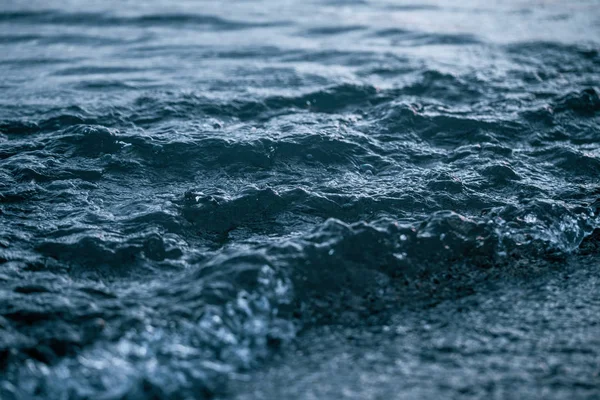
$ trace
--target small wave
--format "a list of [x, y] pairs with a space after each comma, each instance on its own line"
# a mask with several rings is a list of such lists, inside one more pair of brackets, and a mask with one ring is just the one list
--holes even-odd
[[372, 86], [364, 85], [342, 84], [294, 97], [274, 96], [256, 100], [242, 100], [236, 99], [226, 102], [221, 102], [206, 97], [193, 94], [173, 95], [163, 94], [153, 97], [141, 96], [133, 104], [109, 110], [105, 113], [94, 113], [77, 106], [48, 110], [45, 117], [37, 119], [26, 119], [0, 120], [0, 133], [11, 135], [21, 135], [60, 130], [76, 125], [92, 125], [108, 127], [122, 125], [133, 124], [143, 127], [156, 122], [193, 117], [235, 118], [243, 121], [252, 120], [267, 120], [273, 117], [302, 110], [319, 113], [339, 113], [351, 108], [366, 104], [373, 105], [389, 100], [394, 93], [380, 92]]
[[307, 32], [309, 35], [320, 36], [330, 36], [352, 32], [362, 30], [366, 28], [365, 26], [357, 25], [351, 26], [326, 26], [308, 29]]
[[432, 11], [441, 10], [441, 7], [435, 5], [427, 4], [392, 4], [385, 7], [388, 9], [395, 11]]
[[[387, 134], [410, 134], [421, 138], [441, 147], [447, 147], [454, 148], [464, 145], [486, 143], [494, 143], [500, 140], [507, 141], [514, 140], [520, 136], [523, 130], [523, 126], [517, 122], [513, 121], [489, 120], [465, 117], [459, 114], [437, 113], [428, 113], [418, 104], [395, 104], [390, 107], [386, 105], [381, 111], [373, 114], [378, 120], [378, 131]], [[385, 113], [382, 117], [380, 112]]]
[[60, 70], [55, 73], [55, 75], [62, 76], [68, 76], [103, 75], [107, 75], [129, 73], [138, 72], [140, 69], [121, 66], [91, 66], [86, 66], [65, 68]]
[[[47, 241], [38, 245], [36, 250], [49, 257], [66, 262], [68, 264], [89, 265], [93, 262], [101, 270], [105, 265], [114, 267], [105, 275], [109, 276], [120, 275], [114, 268], [124, 265], [134, 266], [145, 257], [154, 261], [162, 261], [166, 259], [178, 259], [182, 254], [180, 249], [166, 245], [162, 237], [157, 235], [152, 235], [138, 239], [130, 239], [127, 244], [117, 240], [112, 241], [102, 239], [96, 236], [82, 236], [78, 235], [74, 238], [64, 238], [60, 241]], [[132, 271], [122, 271], [126, 275]], [[85, 273], [93, 273], [92, 269]]]
[[[29, 345], [12, 343], [13, 348], [22, 351], [13, 357], [32, 356], [33, 360], [27, 369], [10, 369], [6, 371], [16, 384], [30, 381], [32, 385], [20, 385], [14, 395], [39, 394], [55, 397], [68, 393], [77, 395], [106, 393], [141, 394], [153, 393], [168, 397], [193, 393], [208, 398], [223, 391], [227, 381], [241, 368], [247, 368], [268, 354], [270, 348], [290, 339], [296, 331], [293, 324], [277, 316], [277, 304], [287, 304], [290, 293], [287, 280], [269, 266], [269, 262], [261, 257], [239, 257], [233, 256], [214, 260], [219, 264], [215, 270], [211, 263], [184, 279], [178, 279], [152, 287], [149, 294], [141, 288], [132, 293], [109, 293], [107, 297], [104, 290], [78, 284], [68, 292], [70, 300], [95, 302], [114, 311], [100, 317], [91, 309], [74, 313], [76, 319], [63, 322], [65, 328], [60, 332], [55, 331], [48, 339], [33, 339]], [[13, 322], [29, 320], [39, 325], [60, 320], [60, 315], [46, 313], [40, 318], [41, 312], [22, 310], [3, 314]], [[153, 303], [154, 310], [125, 307], [125, 303], [133, 304], [141, 301]], [[56, 377], [67, 373], [73, 378], [70, 385], [55, 385]], [[157, 370], [152, 366], [164, 356], [173, 361]], [[50, 301], [59, 301], [66, 298], [63, 293], [48, 294]], [[171, 385], [163, 380], [179, 376], [180, 384]], [[84, 356], [87, 361], [81, 364], [79, 358], [72, 356], [75, 350]], [[97, 339], [111, 338], [117, 332], [130, 332], [107, 341]], [[190, 322], [179, 326], [182, 317]], [[30, 351], [34, 342], [37, 352]], [[65, 308], [76, 310], [72, 305]], [[150, 320], [152, 327], [146, 325]]]
[[92, 125], [82, 125], [73, 126], [62, 131], [60, 135], [53, 135], [46, 145], [50, 149], [58, 154], [64, 154], [79, 155], [91, 157], [98, 156], [102, 154], [115, 152], [121, 149], [122, 145], [118, 143], [118, 138], [114, 131], [102, 126]]
[[86, 181], [97, 181], [101, 179], [103, 174], [102, 170], [98, 169], [70, 167], [62, 168], [56, 168], [56, 164], [51, 160], [45, 163], [34, 159], [34, 157], [12, 157], [9, 162], [5, 163], [4, 168], [10, 172], [18, 182], [49, 182], [61, 180], [65, 180], [80, 179]]
[[590, 154], [585, 154], [585, 153], [572, 148], [561, 146], [554, 147], [550, 147], [539, 151], [533, 154], [543, 160], [552, 162], [551, 164], [565, 171], [570, 175], [574, 174], [576, 175], [594, 177], [600, 172], [600, 159]]
[[393, 44], [398, 45], [422, 46], [429, 45], [471, 45], [480, 44], [483, 42], [472, 34], [445, 34], [430, 32], [420, 32], [412, 31], [396, 28], [389, 28], [387, 29], [379, 30], [374, 33], [373, 36], [379, 38], [385, 38], [391, 40]]
[[0, 131], [9, 135], [25, 135], [51, 131], [55, 131], [67, 128], [71, 126], [83, 124], [96, 125], [100, 125], [96, 118], [92, 117], [82, 108], [76, 106], [63, 109], [51, 110], [45, 114], [50, 114], [45, 118], [41, 118], [36, 121], [26, 119], [14, 120], [8, 120], [0, 121]]
[[541, 53], [549, 57], [556, 58], [561, 58], [566, 56], [575, 57], [585, 60], [596, 62], [600, 61], [600, 54], [597, 49], [587, 46], [584, 44], [564, 44], [556, 42], [534, 41], [528, 41], [508, 45], [507, 49], [509, 53], [528, 55]]
[[449, 74], [445, 74], [435, 71], [426, 71], [423, 75], [421, 81], [404, 88], [402, 91], [411, 96], [420, 96], [432, 98], [442, 101], [457, 102], [463, 103], [476, 100], [484, 94], [478, 88], [479, 86], [476, 81], [470, 82], [456, 77]]
[[42, 35], [30, 34], [0, 34], [0, 44], [7, 44], [23, 42], [33, 42], [38, 40], [42, 38]]
[[35, 24], [76, 25], [99, 26], [124, 26], [129, 25], [146, 27], [154, 26], [178, 27], [183, 26], [202, 26], [218, 30], [234, 30], [273, 26], [278, 25], [273, 23], [258, 23], [230, 20], [211, 15], [177, 14], [151, 14], [132, 17], [118, 16], [105, 13], [66, 12], [54, 10], [47, 10], [43, 11], [21, 11], [0, 13], [0, 22], [5, 22]]
[[600, 98], [596, 88], [589, 88], [577, 93], [571, 93], [566, 95], [557, 101], [554, 107], [555, 112], [565, 112], [570, 111], [586, 115], [594, 115], [595, 113], [600, 111]]

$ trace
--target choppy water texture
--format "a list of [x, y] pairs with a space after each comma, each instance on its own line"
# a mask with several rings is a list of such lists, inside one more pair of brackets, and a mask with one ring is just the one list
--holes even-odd
[[600, 3], [596, 1], [292, 1], [25, 1], [3, 0], [0, 5], [0, 392], [2, 399], [281, 398], [600, 398], [599, 216], [600, 200]]

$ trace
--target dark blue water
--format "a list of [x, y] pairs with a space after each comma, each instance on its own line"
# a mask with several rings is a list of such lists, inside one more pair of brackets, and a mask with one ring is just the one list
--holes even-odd
[[[598, 241], [600, 184], [600, 4], [596, 1], [363, 1], [296, 1], [254, 0], [233, 2], [175, 1], [3, 1], [0, 6], [0, 392], [3, 398], [77, 399], [198, 398], [225, 397], [255, 379], [253, 374], [283, 354], [283, 365], [294, 371], [294, 351], [319, 331], [312, 344], [346, 329], [387, 325], [415, 348], [421, 340], [404, 333], [420, 324], [420, 317], [394, 329], [394, 315], [431, 297], [455, 304], [479, 288], [471, 281], [522, 282], [532, 275], [567, 268], [587, 270], [586, 281], [600, 276], [594, 269]], [[554, 376], [580, 376], [582, 382], [533, 380], [548, 390], [535, 395], [594, 396], [599, 393], [600, 350], [593, 329], [579, 343], [588, 346], [576, 368], [563, 363]], [[516, 380], [496, 382], [486, 394], [506, 398], [525, 364], [509, 363]], [[532, 346], [528, 360], [536, 364], [552, 357]], [[595, 295], [593, 289], [571, 317], [578, 321]], [[461, 352], [454, 362], [464, 366], [477, 359]], [[469, 397], [469, 393], [450, 387], [448, 398]], [[515, 323], [527, 330], [532, 323], [524, 313]], [[416, 355], [409, 370], [431, 361]], [[562, 327], [550, 327], [540, 335], [560, 335]], [[442, 339], [449, 337], [442, 324], [436, 328]], [[421, 399], [433, 393], [408, 392]], [[339, 399], [335, 391], [322, 396]], [[481, 296], [493, 302], [494, 293]]]

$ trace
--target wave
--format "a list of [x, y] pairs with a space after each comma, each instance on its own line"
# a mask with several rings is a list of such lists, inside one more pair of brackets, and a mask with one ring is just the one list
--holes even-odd
[[557, 112], [565, 112], [570, 111], [585, 115], [594, 115], [595, 113], [600, 111], [600, 98], [596, 88], [589, 88], [577, 93], [572, 93], [568, 94], [556, 101], [553, 109]]
[[153, 26], [179, 27], [184, 26], [200, 26], [209, 28], [213, 30], [236, 30], [252, 28], [275, 26], [282, 23], [256, 23], [244, 21], [235, 21], [212, 15], [186, 14], [149, 14], [132, 17], [118, 16], [113, 14], [103, 13], [67, 12], [55, 10], [44, 10], [42, 11], [21, 11], [0, 13], [0, 22], [27, 24], [79, 25], [94, 26], [138, 26], [142, 27]]
[[351, 26], [324, 26], [320, 27], [312, 28], [306, 31], [308, 35], [321, 36], [330, 36], [352, 32], [362, 30], [367, 28], [365, 26], [357, 25], [353, 25]]
[[373, 37], [390, 39], [393, 45], [427, 46], [430, 45], [471, 45], [482, 44], [482, 41], [473, 34], [444, 34], [432, 32], [422, 32], [412, 31], [396, 28], [389, 28], [387, 29], [379, 30], [373, 33]]
[[[341, 84], [302, 94], [298, 96], [270, 96], [253, 100], [234, 99], [225, 102], [193, 93], [157, 93], [152, 96], [140, 96], [131, 104], [114, 108], [108, 112], [102, 113], [89, 111], [79, 106], [73, 106], [45, 110], [44, 117], [36, 119], [31, 118], [8, 119], [0, 120], [0, 132], [10, 135], [27, 134], [59, 130], [76, 125], [98, 125], [108, 127], [131, 124], [145, 127], [157, 122], [194, 117], [232, 118], [243, 121], [264, 121], [287, 114], [302, 112], [334, 114], [343, 114], [354, 111], [359, 112], [363, 106], [371, 108], [380, 105], [385, 105], [407, 96], [421, 96], [454, 101], [459, 100], [459, 93], [463, 93], [463, 102], [466, 97], [473, 100], [481, 96], [481, 92], [475, 89], [475, 84], [437, 71], [425, 71], [421, 81], [403, 88], [382, 90], [370, 85]], [[74, 71], [77, 75], [89, 70], [87, 69]], [[97, 70], [91, 68], [92, 73]]]
[[[306, 235], [253, 248], [224, 250], [201, 262], [183, 276], [137, 285], [135, 281], [111, 292], [90, 286], [89, 280], [79, 278], [67, 292], [52, 290], [53, 283], [14, 288], [11, 301], [4, 303], [1, 316], [11, 329], [19, 329], [28, 336], [7, 342], [0, 351], [5, 358], [33, 357], [26, 368], [17, 368], [13, 359], [5, 372], [17, 385], [13, 393], [55, 397], [68, 393], [92, 395], [109, 390], [121, 393], [158, 393], [161, 397], [203, 392], [206, 397], [222, 393], [228, 380], [268, 355], [271, 348], [292, 339], [300, 326], [333, 322], [349, 311], [367, 315], [409, 300], [410, 287], [424, 290], [456, 281], [478, 269], [509, 268], [521, 259], [552, 257], [576, 250], [597, 224], [589, 209], [534, 201], [524, 207], [504, 207], [491, 210], [483, 217], [467, 217], [451, 212], [437, 212], [424, 220], [415, 222], [387, 220], [349, 224], [331, 218]], [[73, 261], [82, 255], [104, 261], [120, 254], [127, 259], [132, 253], [131, 247], [123, 247], [107, 259], [106, 240], [83, 238], [66, 247], [48, 243], [40, 247], [43, 252], [56, 252]], [[148, 236], [135, 252], [144, 251], [151, 262], [159, 262], [165, 255], [164, 245], [158, 236]], [[63, 323], [64, 330], [53, 330], [51, 336], [43, 336], [24, 326], [42, 326]], [[53, 311], [25, 300], [30, 295], [45, 296]], [[102, 310], [101, 314], [91, 308], [81, 308], [75, 302], [91, 300]], [[69, 376], [68, 384], [56, 384], [58, 376]], [[70, 298], [60, 312], [55, 303]], [[176, 376], [180, 377], [176, 387], [166, 383]], [[169, 361], [156, 368], [157, 361], [166, 357]], [[6, 345], [14, 350], [9, 356]]]

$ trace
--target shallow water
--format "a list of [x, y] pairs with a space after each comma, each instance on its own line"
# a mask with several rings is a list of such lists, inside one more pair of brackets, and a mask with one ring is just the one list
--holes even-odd
[[[597, 1], [460, 1], [258, 1], [224, 2], [184, 1], [10, 1], [0, 4], [0, 269], [0, 394], [7, 398], [195, 398], [227, 396], [277, 355], [305, 342], [304, 335], [370, 326], [420, 301], [437, 296], [457, 302], [472, 291], [471, 281], [493, 278], [500, 282], [531, 278], [532, 271], [557, 270], [573, 257], [596, 257], [600, 161], [600, 8]], [[589, 378], [583, 394], [593, 396], [600, 387]], [[591, 276], [594, 263], [580, 263]]]

